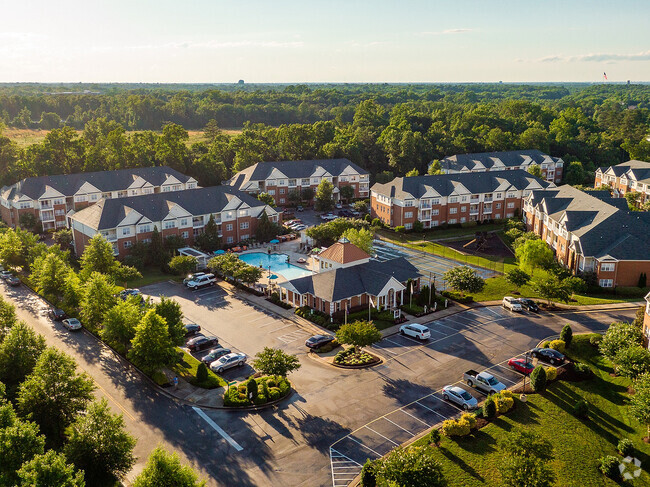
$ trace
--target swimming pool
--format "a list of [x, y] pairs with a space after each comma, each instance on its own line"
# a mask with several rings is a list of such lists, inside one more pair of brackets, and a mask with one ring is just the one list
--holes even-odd
[[253, 252], [251, 253], [242, 254], [238, 257], [249, 265], [260, 266], [268, 270], [270, 265], [271, 272], [282, 275], [285, 278], [289, 280], [314, 274], [310, 271], [295, 265], [287, 263], [287, 254], [269, 254], [261, 252]]

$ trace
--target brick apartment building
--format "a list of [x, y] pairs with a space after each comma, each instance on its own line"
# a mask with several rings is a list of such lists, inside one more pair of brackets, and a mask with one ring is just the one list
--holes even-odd
[[467, 173], [510, 170], [527, 170], [534, 165], [540, 166], [543, 179], [550, 182], [560, 183], [563, 175], [563, 159], [547, 155], [538, 150], [518, 150], [512, 151], [461, 154], [445, 157], [439, 161], [444, 174]]
[[0, 215], [5, 223], [12, 227], [19, 226], [20, 215], [28, 213], [35, 215], [42, 224], [42, 230], [54, 230], [67, 226], [67, 214], [87, 207], [104, 199], [109, 199], [176, 191], [197, 188], [197, 180], [168, 167], [162, 166], [108, 171], [34, 177], [26, 178], [10, 186], [6, 186], [0, 189]]
[[612, 192], [615, 197], [623, 197], [626, 193], [635, 191], [641, 194], [640, 201], [642, 203], [650, 201], [650, 162], [631, 160], [614, 166], [598, 168], [595, 173], [595, 189], [603, 185], [608, 185], [612, 188]]
[[150, 242], [152, 232], [155, 226], [164, 238], [173, 235], [179, 235], [186, 240], [188, 245], [193, 245], [195, 237], [202, 232], [209, 219], [210, 215], [214, 215], [223, 243], [228, 246], [254, 237], [259, 217], [266, 211], [270, 221], [277, 222], [278, 214], [274, 209], [247, 194], [228, 186], [218, 186], [183, 191], [158, 193], [117, 199], [102, 199], [96, 204], [76, 212], [69, 217], [76, 255], [81, 255], [89, 240], [99, 232], [113, 245], [115, 255], [121, 258], [128, 254], [131, 246], [137, 242]]
[[641, 273], [650, 274], [650, 212], [630, 212], [624, 199], [612, 198], [608, 191], [583, 192], [568, 185], [558, 187], [534, 191], [525, 199], [523, 217], [529, 231], [533, 231], [549, 244], [554, 251], [558, 261], [575, 273], [596, 272], [599, 286], [606, 288], [621, 286], [637, 286]]
[[397, 178], [386, 184], [375, 183], [371, 189], [371, 218], [379, 218], [383, 223], [392, 227], [403, 226], [407, 229], [411, 229], [416, 221], [422, 222], [424, 228], [432, 228], [444, 224], [453, 224], [513, 217], [520, 213], [522, 206], [522, 199], [535, 190], [543, 189], [555, 185], [533, 176], [521, 169], [515, 170], [474, 173], [465, 173], [408, 177]]
[[[235, 188], [253, 195], [261, 193], [267, 193], [274, 197], [277, 206], [283, 206], [291, 204], [289, 194], [293, 191], [300, 191], [309, 188], [315, 192], [322, 180], [326, 179], [334, 185], [333, 196], [335, 201], [340, 201], [340, 188], [344, 186], [351, 186], [355, 189], [354, 198], [367, 198], [369, 194], [369, 173], [347, 159], [312, 160], [269, 162], [261, 162], [235, 174], [227, 183]], [[313, 200], [305, 203], [311, 204]]]

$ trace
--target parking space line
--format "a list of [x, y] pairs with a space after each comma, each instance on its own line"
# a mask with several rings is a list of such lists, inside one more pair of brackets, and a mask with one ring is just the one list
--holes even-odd
[[[460, 331], [452, 327], [447, 326], [441, 323], [435, 323], [435, 326], [440, 326], [444, 328], [446, 328], [455, 332], [456, 332]], [[466, 326], [466, 324], [462, 323], [455, 322], [455, 321], [449, 318], [442, 318], [445, 320], [453, 322]]]
[[390, 439], [366, 425], [365, 428], [371, 431], [377, 435], [392, 443], [397, 446], [399, 446], [400, 445], [396, 442]]
[[295, 324], [291, 323], [293, 324], [288, 324], [275, 329], [269, 331], [269, 333], [273, 333], [280, 330], [285, 329], [285, 328], [295, 326]]
[[489, 373], [495, 376], [500, 378], [500, 379], [510, 383], [513, 385], [517, 383], [517, 381], [512, 381], [514, 380], [510, 379], [499, 373], [494, 372], [494, 370], [492, 369], [485, 369], [490, 371]]
[[415, 436], [415, 434], [404, 428], [399, 425], [386, 417], [382, 418], [396, 426], [402, 430], [406, 432], [412, 436]]
[[250, 320], [250, 323], [253, 323], [257, 321], [269, 318], [268, 316], [264, 315], [261, 316], [252, 320]]
[[[416, 404], [430, 411], [439, 416], [444, 420], [448, 419], [448, 416], [445, 416], [430, 408], [420, 403], [419, 401], [420, 400], [414, 402], [414, 404]], [[429, 397], [434, 397], [432, 396], [426, 396]]]
[[227, 294], [225, 291], [221, 290], [211, 290], [213, 291], [205, 292], [197, 292], [196, 294], [201, 297], [213, 294], [220, 293], [224, 293], [224, 295], [228, 295]]
[[386, 347], [380, 346], [376, 345], [378, 344], [373, 344], [372, 347], [373, 348], [380, 350], [382, 350], [394, 355], [398, 355], [397, 352], [395, 352]]
[[403, 409], [405, 408], [401, 408], [397, 410], [411, 417], [419, 422], [423, 424], [428, 428], [432, 426], [429, 424], [413, 415], [408, 412]]
[[201, 409], [197, 407], [192, 407], [193, 410], [228, 442], [232, 446], [238, 451], [242, 451], [244, 449], [217, 424]]
[[365, 445], [353, 437], [349, 435], [349, 439], [355, 442], [364, 448], [372, 452], [379, 457], [382, 457], [382, 455], [377, 452], [369, 447]]

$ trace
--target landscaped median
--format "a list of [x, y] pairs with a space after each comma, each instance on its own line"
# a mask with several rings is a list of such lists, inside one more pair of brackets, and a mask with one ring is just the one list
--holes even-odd
[[[373, 322], [363, 321], [355, 321], [341, 326], [336, 332], [336, 339], [333, 341], [322, 346], [318, 349], [312, 350], [312, 356], [317, 357], [325, 362], [337, 367], [354, 369], [370, 367], [381, 363], [383, 359], [363, 349], [382, 339], [382, 335]], [[339, 351], [339, 345], [344, 345], [343, 349]]]

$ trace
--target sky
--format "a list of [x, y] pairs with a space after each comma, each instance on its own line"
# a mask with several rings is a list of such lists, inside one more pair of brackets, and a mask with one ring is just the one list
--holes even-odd
[[228, 83], [240, 80], [257, 83], [340, 82], [600, 82], [605, 71], [609, 81], [650, 81], [650, 0], [515, 0], [422, 0], [301, 0], [228, 1], [214, 0], [25, 0], [8, 2], [0, 8], [0, 82], [123, 82]]

